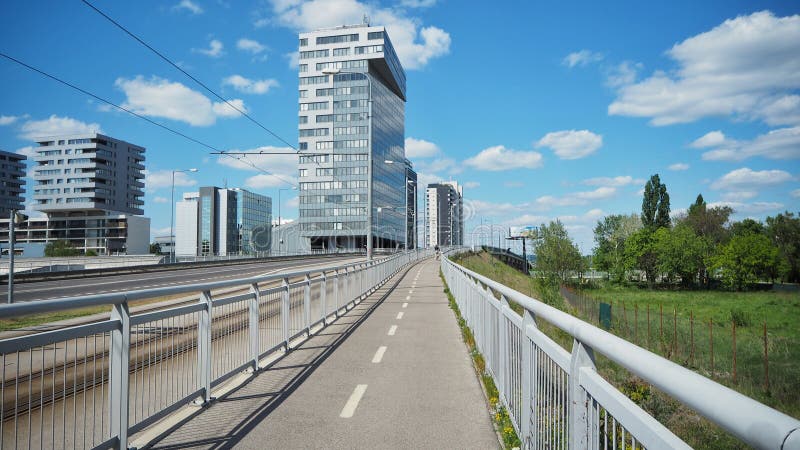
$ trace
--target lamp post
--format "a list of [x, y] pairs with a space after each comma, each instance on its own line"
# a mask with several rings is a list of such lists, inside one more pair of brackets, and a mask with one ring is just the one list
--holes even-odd
[[364, 75], [368, 83], [368, 148], [369, 146], [367, 174], [368, 181], [367, 204], [367, 234], [366, 238], [367, 242], [367, 260], [371, 261], [373, 257], [373, 222], [372, 218], [373, 214], [372, 196], [373, 182], [372, 177], [373, 151], [372, 146], [373, 142], [372, 135], [372, 80], [371, 75], [367, 72], [363, 72], [343, 71], [337, 68], [327, 68], [322, 70], [322, 74], [334, 76], [341, 73], [356, 73]]
[[9, 256], [8, 289], [8, 294], [7, 303], [13, 303], [13, 290], [15, 247], [15, 224], [22, 223], [28, 217], [16, 210], [11, 210], [9, 220]]
[[175, 180], [175, 173], [195, 172], [199, 172], [197, 168], [190, 168], [192, 169], [172, 170], [172, 176], [171, 199], [171, 211], [170, 234], [171, 245], [170, 248], [170, 262], [174, 262], [175, 255], [176, 237], [175, 239], [174, 228], [175, 202], [174, 203]]

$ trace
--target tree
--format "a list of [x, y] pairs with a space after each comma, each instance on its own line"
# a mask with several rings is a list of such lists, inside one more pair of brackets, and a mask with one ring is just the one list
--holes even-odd
[[785, 269], [782, 271], [784, 280], [795, 283], [800, 282], [800, 217], [795, 217], [793, 213], [787, 212], [773, 217], [766, 217], [766, 234], [779, 251], [779, 256]]
[[660, 272], [666, 274], [669, 280], [676, 276], [680, 277], [682, 285], [687, 287], [693, 284], [701, 268], [705, 267], [705, 256], [709, 245], [707, 239], [698, 236], [687, 224], [683, 223], [672, 228], [660, 228], [654, 234], [654, 246], [657, 256], [657, 267]]
[[76, 256], [80, 255], [80, 251], [74, 247], [69, 241], [65, 240], [58, 240], [50, 242], [46, 246], [44, 252], [45, 256], [50, 257], [57, 257]]
[[698, 269], [698, 276], [702, 285], [707, 287], [709, 283], [708, 268], [719, 246], [728, 240], [730, 232], [724, 227], [733, 211], [729, 206], [716, 206], [709, 209], [701, 194], [698, 194], [697, 198], [694, 204], [690, 205], [688, 212], [684, 221], [697, 235], [705, 241], [702, 263]]
[[731, 234], [734, 236], [744, 236], [750, 234], [765, 234], [766, 229], [762, 223], [750, 218], [747, 218], [741, 221], [732, 223], [731, 226]]
[[759, 234], [747, 234], [739, 236], [735, 236], [725, 245], [714, 259], [714, 268], [719, 269], [721, 273], [723, 283], [730, 288], [736, 290], [743, 290], [748, 284], [769, 276], [778, 260], [778, 249], [766, 236]]
[[641, 227], [641, 221], [639, 216], [635, 214], [629, 215], [608, 215], [598, 222], [594, 229], [594, 234], [597, 245], [594, 251], [595, 255], [595, 263], [597, 267], [608, 272], [610, 278], [617, 282], [623, 281], [627, 270], [631, 268], [625, 256], [625, 243], [629, 237]]
[[562, 223], [557, 220], [548, 225], [542, 224], [539, 230], [538, 238], [534, 246], [536, 257], [536, 270], [550, 280], [563, 282], [567, 280], [571, 272], [582, 270], [582, 257], [577, 247], [572, 241]]
[[655, 245], [654, 232], [652, 228], [642, 228], [631, 235], [626, 242], [624, 253], [628, 264], [641, 270], [645, 273], [646, 278], [651, 287], [655, 284], [657, 274], [658, 256]]
[[149, 247], [149, 253], [152, 254], [156, 255], [160, 255], [162, 254], [161, 247], [159, 243], [151, 243]]
[[660, 178], [658, 174], [653, 174], [646, 184], [644, 190], [641, 219], [643, 225], [647, 228], [656, 229], [664, 227], [668, 227], [671, 225], [670, 212], [670, 204], [669, 195], [665, 184], [661, 183]]

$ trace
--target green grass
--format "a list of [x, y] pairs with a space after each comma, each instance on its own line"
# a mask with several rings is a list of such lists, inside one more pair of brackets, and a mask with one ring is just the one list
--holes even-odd
[[[699, 416], [693, 411], [639, 379], [601, 355], [597, 355], [597, 369], [600, 374], [624, 393], [636, 403], [694, 448], [724, 449], [747, 448], [743, 444], [710, 422]], [[484, 253], [479, 254], [468, 254], [458, 259], [458, 263], [516, 290], [580, 317], [581, 311], [564, 301], [556, 288], [537, 281], [494, 259]], [[537, 325], [548, 336], [568, 351], [572, 350], [572, 338], [566, 333], [541, 321]], [[786, 412], [792, 414], [793, 406], [784, 402], [780, 404]], [[617, 332], [621, 325], [615, 322], [612, 332]]]

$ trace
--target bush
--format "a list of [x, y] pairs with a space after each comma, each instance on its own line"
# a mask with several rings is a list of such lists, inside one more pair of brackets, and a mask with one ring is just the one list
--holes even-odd
[[751, 322], [750, 317], [743, 311], [738, 309], [734, 309], [730, 311], [731, 321], [738, 327], [745, 327], [750, 326]]

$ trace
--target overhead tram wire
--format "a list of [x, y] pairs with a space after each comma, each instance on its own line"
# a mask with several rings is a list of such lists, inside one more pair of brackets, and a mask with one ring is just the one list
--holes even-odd
[[80, 0], [85, 4], [134, 39], [147, 48], [173, 67], [181, 72], [210, 93], [222, 101], [268, 133], [291, 148], [296, 151], [296, 147], [291, 144], [241, 109], [237, 107], [228, 100], [189, 73], [167, 57], [115, 20], [96, 7], [87, 0]]
[[[221, 100], [262, 129], [274, 137], [294, 150], [296, 155], [306, 155], [302, 153], [294, 146], [251, 116], [237, 107], [228, 100], [182, 68], [162, 53], [157, 50], [117, 21], [102, 11], [87, 0], [80, 0], [85, 4], [125, 33], [148, 49], [170, 65], [182, 73], [217, 98]], [[353, 188], [344, 188], [352, 193], [358, 192]], [[320, 163], [312, 159], [316, 166], [321, 167]], [[247, 158], [247, 153], [241, 153], [246, 160]], [[336, 181], [336, 175], [332, 175], [332, 180]], [[329, 154], [333, 157], [334, 153]]]
[[290, 185], [295, 186], [295, 183], [259, 167], [250, 161], [246, 161], [239, 157], [229, 154], [225, 151], [192, 137], [180, 131], [176, 130], [108, 100], [58, 77], [28, 64], [18, 59], [4, 53], [0, 52], [0, 56], [17, 64], [75, 90], [145, 121], [149, 123], [211, 150], [217, 154], [222, 154], [247, 165], [267, 175], [273, 176]]

